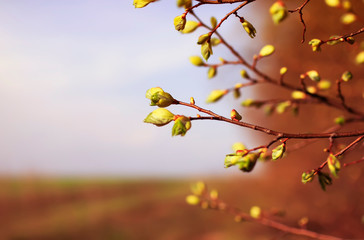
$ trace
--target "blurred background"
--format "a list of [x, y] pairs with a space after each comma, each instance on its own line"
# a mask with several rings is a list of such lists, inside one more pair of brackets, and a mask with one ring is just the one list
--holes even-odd
[[[248, 98], [271, 99], [277, 95], [289, 97], [291, 93], [270, 87], [245, 88], [238, 102], [229, 95], [215, 105], [205, 105], [205, 99], [211, 90], [230, 87], [241, 81], [240, 68], [230, 66], [219, 70], [217, 77], [207, 81], [207, 69], [192, 66], [187, 58], [200, 54], [200, 48], [195, 43], [198, 36], [206, 32], [202, 29], [193, 34], [183, 35], [174, 30], [173, 19], [183, 11], [175, 6], [175, 2], [160, 1], [141, 9], [134, 9], [131, 1], [103, 1], [83, 0], [71, 1], [15, 0], [0, 2], [0, 108], [1, 112], [0, 159], [0, 239], [262, 239], [300, 239], [263, 227], [248, 223], [238, 224], [233, 222], [233, 216], [186, 206], [184, 199], [192, 182], [203, 179], [209, 186], [220, 190], [221, 198], [247, 211], [255, 204], [268, 211], [284, 211], [286, 215], [278, 219], [294, 227], [302, 216], [313, 220], [307, 225], [311, 230], [348, 238], [364, 239], [364, 207], [363, 166], [357, 165], [343, 170], [340, 178], [324, 193], [316, 183], [302, 185], [300, 181], [301, 172], [318, 167], [326, 156], [322, 151], [328, 142], [320, 141], [305, 148], [276, 163], [259, 163], [252, 173], [246, 174], [234, 169], [225, 169], [223, 163], [225, 155], [231, 152], [231, 145], [239, 140], [250, 148], [267, 143], [270, 138], [258, 133], [217, 122], [196, 121], [185, 137], [172, 137], [170, 125], [160, 128], [142, 122], [153, 109], [144, 95], [148, 88], [159, 86], [179, 100], [188, 101], [192, 95], [198, 104], [227, 117], [233, 107], [243, 114], [244, 120], [279, 130], [308, 132], [325, 130], [332, 125], [332, 121], [340, 112], [320, 106], [303, 106], [298, 117], [289, 114], [267, 118], [261, 110], [240, 108], [240, 101]], [[258, 37], [251, 40], [233, 17], [226, 22], [220, 32], [249, 60], [266, 44], [273, 44], [279, 53], [261, 61], [257, 67], [277, 77], [281, 66], [288, 66], [287, 81], [296, 83], [300, 73], [314, 69], [323, 73], [323, 77], [333, 82], [346, 70], [351, 70], [355, 78], [351, 85], [345, 88], [349, 103], [362, 109], [363, 68], [352, 63], [361, 42], [354, 45], [325, 46], [321, 54], [313, 53], [307, 43], [301, 45], [302, 27], [297, 14], [293, 14], [278, 27], [273, 24], [268, 13], [271, 2], [249, 4], [240, 14], [255, 25]], [[358, 30], [360, 22], [347, 26], [336, 22], [344, 12], [326, 6], [322, 0], [310, 4], [304, 12], [308, 28], [307, 39], [318, 38], [326, 39], [331, 35]], [[219, 19], [232, 9], [230, 5], [216, 8], [208, 6], [196, 12], [207, 22], [212, 15]], [[222, 47], [217, 47], [210, 61], [217, 62], [219, 56], [228, 59], [232, 56]], [[197, 112], [175, 106], [170, 108], [173, 113], [194, 116]], [[363, 12], [363, 3], [358, 0], [352, 2], [358, 13]], [[298, 4], [288, 1], [289, 9], [295, 8]], [[359, 154], [351, 153], [350, 158], [355, 161]]]

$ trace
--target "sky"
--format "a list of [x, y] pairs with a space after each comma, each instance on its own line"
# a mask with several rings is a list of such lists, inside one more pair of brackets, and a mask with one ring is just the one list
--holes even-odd
[[[173, 29], [173, 18], [183, 12], [170, 1], [160, 1], [141, 9], [134, 9], [131, 0], [108, 0], [104, 1], [80, 0], [51, 1], [39, 0], [0, 0], [0, 123], [1, 127], [0, 144], [0, 175], [92, 175], [130, 177], [137, 176], [172, 177], [219, 174], [227, 174], [230, 169], [223, 169], [224, 154], [230, 153], [232, 143], [250, 138], [249, 132], [221, 123], [202, 121], [192, 123], [192, 127], [185, 137], [171, 137], [171, 125], [159, 128], [152, 125], [143, 123], [143, 119], [154, 109], [145, 98], [145, 93], [148, 88], [159, 86], [179, 100], [188, 101], [191, 96], [203, 107], [212, 108], [204, 103], [209, 91], [218, 88], [225, 88], [237, 82], [237, 75], [227, 69], [217, 80], [207, 80], [206, 69], [192, 66], [187, 58], [193, 55], [199, 55], [199, 48], [195, 43], [199, 34], [183, 35]], [[233, 99], [228, 96], [224, 102], [214, 105], [214, 111], [228, 116]], [[197, 112], [177, 106], [169, 108], [174, 113], [194, 116]], [[227, 32], [234, 30], [227, 25]]]

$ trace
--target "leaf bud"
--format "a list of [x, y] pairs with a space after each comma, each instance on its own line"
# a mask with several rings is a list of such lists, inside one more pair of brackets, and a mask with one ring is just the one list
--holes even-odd
[[280, 114], [284, 113], [288, 107], [290, 107], [292, 105], [291, 101], [286, 101], [282, 102], [278, 104], [277, 104], [276, 108], [276, 112]]
[[200, 202], [200, 198], [198, 196], [194, 195], [188, 195], [186, 198], [186, 202], [190, 205], [198, 205]]
[[327, 90], [331, 88], [331, 82], [327, 80], [321, 80], [318, 84], [317, 82], [317, 87], [321, 90]]
[[326, 189], [326, 185], [330, 185], [332, 184], [332, 180], [330, 176], [326, 173], [320, 172], [318, 172], [319, 182], [322, 189], [323, 190], [325, 191]]
[[175, 115], [166, 109], [164, 108], [159, 108], [157, 109], [156, 109], [147, 116], [144, 120], [145, 123], [150, 123], [155, 125], [159, 127], [167, 124], [173, 120]]
[[350, 71], [346, 71], [342, 74], [341, 79], [346, 82], [347, 82], [353, 78], [351, 77], [353, 77], [351, 72]]
[[285, 75], [286, 74], [288, 70], [287, 67], [282, 67], [280, 70], [280, 75]]
[[286, 145], [287, 144], [283, 143], [281, 144], [272, 150], [272, 160], [276, 160], [283, 157], [284, 152], [285, 154], [286, 149]]
[[235, 109], [232, 109], [231, 112], [231, 119], [235, 121], [239, 121], [243, 118], [242, 117]]
[[150, 3], [157, 1], [158, 0], [134, 0], [133, 3], [133, 4], [135, 7], [136, 8], [142, 8], [146, 6]]
[[211, 38], [211, 40], [210, 41], [212, 46], [216, 46], [221, 43], [221, 40], [217, 38]]
[[363, 64], [364, 62], [364, 51], [362, 51], [358, 53], [355, 59], [355, 62], [358, 64]]
[[176, 136], [179, 135], [184, 136], [191, 127], [191, 123], [190, 118], [189, 118], [185, 116], [176, 116], [174, 120], [174, 124], [172, 128], [172, 136]]
[[242, 78], [249, 79], [250, 78], [246, 70], [245, 71], [244, 69], [240, 71], [240, 74]]
[[210, 19], [211, 27], [214, 29], [217, 25], [217, 19], [215, 17], [211, 17]]
[[307, 75], [312, 81], [319, 82], [321, 78], [320, 77], [319, 73], [317, 71], [313, 70], [306, 72]]
[[305, 93], [301, 91], [295, 90], [297, 91], [293, 91], [291, 95], [292, 98], [295, 99], [305, 99], [307, 97]]
[[195, 105], [195, 101], [193, 97], [190, 97], [190, 103], [191, 105]]
[[204, 59], [207, 61], [209, 58], [213, 53], [211, 43], [209, 40], [205, 42], [201, 45], [201, 53]]
[[320, 45], [321, 47], [322, 41], [319, 39], [313, 39], [311, 40], [310, 40], [308, 44], [312, 46], [311, 47], [314, 52], [319, 51], [321, 51]]
[[240, 170], [244, 172], [248, 172], [252, 171], [255, 166], [256, 163], [259, 156], [259, 155], [255, 153], [251, 153], [244, 156], [238, 161], [237, 165]]
[[242, 25], [244, 29], [252, 39], [253, 38], [256, 36], [256, 30], [252, 24], [246, 20], [245, 19], [243, 23], [242, 21]]
[[345, 13], [343, 16], [342, 14], [341, 21], [343, 24], [347, 24], [347, 25], [352, 23], [357, 20], [357, 16], [353, 13]]
[[272, 17], [272, 19], [275, 24], [277, 24], [281, 22], [287, 17], [288, 13], [288, 11], [284, 3], [280, 1], [276, 1], [270, 8], [269, 10]]
[[301, 179], [302, 183], [306, 184], [307, 183], [313, 181], [315, 175], [313, 174], [315, 174], [315, 170], [310, 171], [312, 172], [306, 172], [302, 173], [302, 175]]
[[204, 66], [205, 64], [202, 59], [201, 57], [197, 56], [191, 56], [189, 59], [192, 64], [196, 66]]
[[204, 182], [200, 181], [198, 182], [197, 182], [192, 185], [191, 186], [191, 192], [195, 195], [199, 196], [203, 194], [206, 190], [206, 184]]
[[327, 159], [327, 161], [328, 167], [331, 173], [334, 177], [338, 177], [338, 175], [337, 175], [341, 167], [341, 165], [338, 159], [335, 155], [332, 154], [331, 153]]
[[217, 190], [214, 189], [210, 191], [210, 198], [213, 200], [217, 200], [218, 199], [218, 195], [219, 195]]
[[254, 207], [251, 207], [250, 212], [250, 216], [253, 218], [257, 219], [261, 217], [261, 211], [260, 207], [256, 206], [252, 206]]
[[340, 5], [340, 0], [325, 0], [325, 2], [328, 6], [333, 7], [339, 7]]
[[244, 144], [240, 142], [237, 142], [233, 144], [232, 147], [232, 148], [234, 152], [241, 151], [245, 150], [246, 148]]
[[339, 125], [344, 125], [345, 123], [345, 118], [342, 116], [338, 117], [337, 116], [334, 120], [335, 123]]
[[151, 101], [150, 105], [152, 106], [167, 107], [172, 104], [176, 101], [169, 93], [163, 91], [163, 89], [156, 87], [157, 88], [152, 88], [148, 90], [146, 94], [146, 98], [150, 99]]
[[193, 21], [187, 21], [184, 28], [181, 32], [184, 34], [191, 33], [195, 31], [200, 25], [200, 23]]
[[275, 52], [275, 47], [272, 45], [265, 45], [260, 51], [259, 56], [261, 57], [265, 57], [270, 55], [273, 54], [274, 50]]
[[199, 37], [198, 40], [197, 44], [201, 45], [202, 44], [209, 40], [210, 38], [210, 34], [208, 33], [206, 34], [204, 34]]
[[[306, 91], [312, 94], [318, 93], [317, 92], [317, 88], [314, 86], [308, 86], [306, 89]], [[318, 85], [322, 83], [323, 82], [325, 82], [325, 79], [324, 81], [320, 81], [318, 84]], [[329, 81], [330, 85], [331, 87], [331, 84]]]
[[208, 74], [208, 79], [210, 79], [216, 76], [217, 72], [217, 68], [215, 67], [210, 67], [208, 70], [207, 76]]
[[192, 6], [192, 0], [177, 0], [177, 7], [184, 7], [186, 9]]
[[177, 31], [181, 31], [185, 28], [186, 22], [186, 18], [184, 14], [181, 15], [174, 18], [174, 24], [175, 28]]
[[206, 103], [211, 103], [216, 102], [222, 98], [227, 92], [228, 94], [228, 90], [224, 89], [225, 90], [215, 90], [211, 91], [211, 92], [207, 98], [206, 101]]

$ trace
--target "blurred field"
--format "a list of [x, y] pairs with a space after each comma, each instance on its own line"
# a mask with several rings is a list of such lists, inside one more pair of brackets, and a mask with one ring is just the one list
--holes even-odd
[[[188, 206], [184, 201], [185, 197], [189, 192], [190, 180], [147, 180], [93, 179], [56, 179], [25, 178], [21, 179], [0, 179], [0, 239], [162, 239], [212, 239], [307, 239], [283, 234], [276, 230], [250, 223], [235, 223], [232, 216], [210, 210], [202, 210], [196, 207]], [[319, 195], [314, 206], [303, 206], [301, 201], [294, 200], [293, 194], [305, 201], [305, 191], [300, 196], [288, 186], [280, 194], [275, 188], [263, 187], [263, 180], [257, 181], [252, 185], [250, 180], [245, 181], [240, 178], [207, 181], [213, 187], [220, 189], [220, 194], [223, 198], [240, 207], [244, 210], [248, 210], [252, 205], [257, 204], [268, 210], [275, 207], [284, 207], [296, 210], [280, 219], [285, 223], [296, 225], [297, 221], [302, 215], [315, 217], [326, 214], [317, 220], [320, 224], [310, 222], [309, 227], [320, 232], [329, 234], [331, 230], [337, 228], [334, 233], [357, 236], [364, 227], [358, 217], [364, 209], [352, 206], [350, 211], [345, 207], [339, 211], [347, 212], [347, 216], [339, 212], [339, 216], [334, 217], [327, 215], [327, 209], [323, 205], [328, 204]], [[339, 197], [335, 202], [341, 204], [346, 198]], [[363, 198], [352, 199], [360, 204]], [[348, 231], [342, 222], [347, 222]], [[348, 216], [352, 217], [352, 221], [348, 220]], [[336, 220], [341, 218], [341, 224]]]

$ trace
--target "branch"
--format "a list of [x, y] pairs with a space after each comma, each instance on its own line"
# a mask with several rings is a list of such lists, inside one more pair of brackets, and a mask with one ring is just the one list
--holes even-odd
[[298, 11], [300, 16], [300, 20], [303, 26], [303, 30], [302, 39], [301, 43], [304, 43], [305, 39], [306, 27], [306, 25], [303, 18], [303, 14], [302, 12], [303, 8], [307, 5], [310, 0], [306, 0], [301, 6], [293, 10], [289, 10], [288, 12], [292, 13]]

